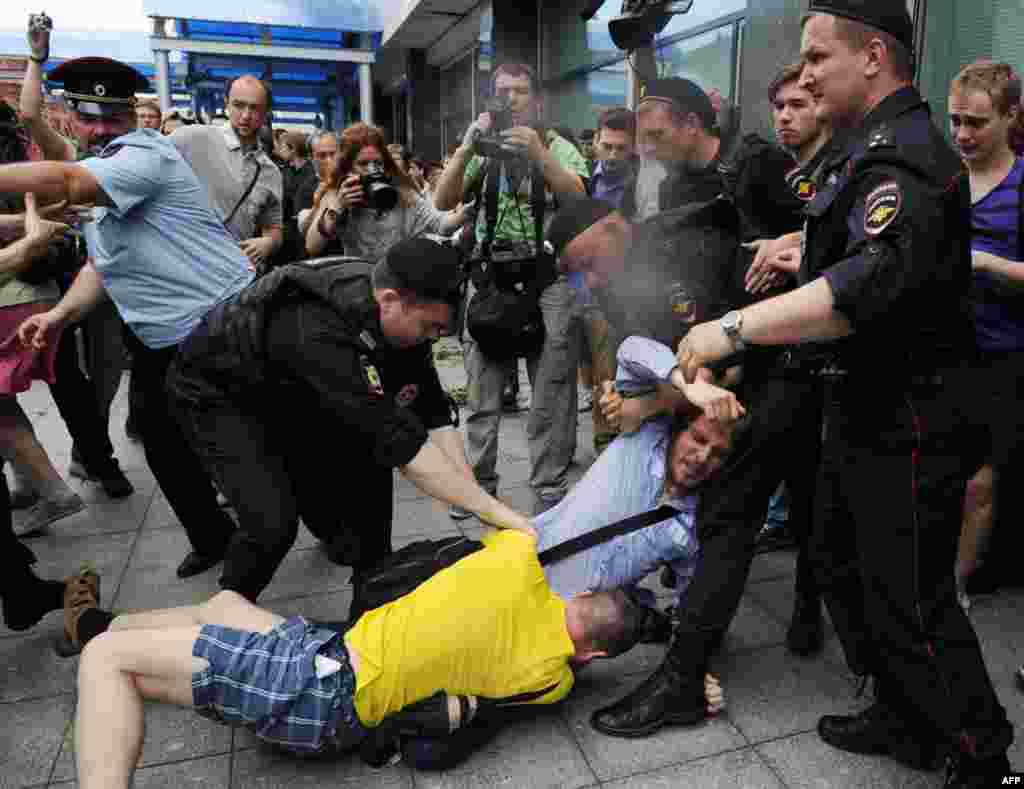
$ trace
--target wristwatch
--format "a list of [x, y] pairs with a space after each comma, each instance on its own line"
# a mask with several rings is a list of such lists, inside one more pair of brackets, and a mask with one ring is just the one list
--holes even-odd
[[734, 310], [729, 312], [722, 317], [720, 321], [720, 326], [727, 337], [732, 343], [736, 351], [745, 351], [747, 344], [741, 335], [743, 320], [742, 312]]

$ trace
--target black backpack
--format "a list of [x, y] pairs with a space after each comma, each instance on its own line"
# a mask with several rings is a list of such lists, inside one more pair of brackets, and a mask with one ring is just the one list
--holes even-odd
[[[350, 611], [350, 622], [354, 623], [363, 613], [385, 605], [413, 591], [437, 573], [483, 548], [481, 542], [463, 537], [450, 537], [436, 540], [420, 540], [403, 547], [353, 579], [354, 597]], [[671, 506], [663, 505], [655, 509], [622, 520], [579, 536], [541, 552], [537, 557], [542, 565], [553, 564], [596, 545], [673, 517], [678, 511]]]

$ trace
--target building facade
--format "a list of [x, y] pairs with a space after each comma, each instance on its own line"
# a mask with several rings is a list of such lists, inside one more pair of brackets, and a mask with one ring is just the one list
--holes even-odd
[[[374, 76], [391, 108], [390, 135], [425, 157], [439, 159], [460, 139], [466, 127], [482, 111], [490, 89], [490, 74], [494, 64], [515, 59], [537, 67], [544, 84], [545, 122], [579, 131], [594, 127], [600, 111], [611, 106], [634, 106], [638, 92], [632, 60], [612, 44], [606, 25], [619, 11], [619, 0], [608, 0], [588, 23], [578, 16], [585, 0], [568, 0], [562, 3], [513, 4], [507, 0], [412, 0], [403, 16], [385, 29]], [[768, 84], [780, 68], [798, 57], [801, 21], [808, 0], [696, 0], [688, 14], [674, 16], [656, 40], [653, 54], [659, 76], [685, 76], [739, 106], [742, 130], [771, 134], [770, 115], [766, 96]], [[933, 108], [937, 124], [946, 128], [946, 94], [949, 82], [962, 65], [984, 56], [1024, 66], [1024, 0], [998, 0], [967, 4], [953, 0], [905, 0], [915, 22], [918, 44], [918, 84]]]

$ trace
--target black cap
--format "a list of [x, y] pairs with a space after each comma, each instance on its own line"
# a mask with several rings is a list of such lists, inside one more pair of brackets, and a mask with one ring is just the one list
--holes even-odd
[[397, 243], [387, 254], [382, 262], [407, 289], [423, 300], [440, 301], [455, 304], [461, 299], [464, 278], [459, 251], [449, 244], [422, 236]]
[[686, 78], [662, 78], [646, 81], [641, 90], [641, 101], [659, 101], [675, 104], [683, 113], [696, 113], [707, 130], [715, 128], [717, 117], [710, 99], [700, 86]]
[[571, 241], [590, 227], [613, 213], [613, 208], [604, 201], [578, 194], [559, 195], [559, 209], [553, 218], [547, 233], [547, 241], [553, 246], [555, 256], [561, 255], [564, 249]]
[[808, 12], [826, 14], [858, 21], [889, 34], [906, 47], [910, 53], [914, 53], [914, 33], [913, 24], [904, 2], [896, 0], [809, 0]]
[[150, 81], [130, 65], [111, 59], [99, 57], [84, 57], [64, 62], [49, 73], [48, 79], [63, 83], [65, 101], [73, 109], [83, 114], [104, 116], [124, 112], [126, 107], [134, 106], [136, 93], [150, 91]]

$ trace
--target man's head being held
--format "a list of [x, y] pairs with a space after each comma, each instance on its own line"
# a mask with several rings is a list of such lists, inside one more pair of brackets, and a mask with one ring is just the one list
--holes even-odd
[[417, 237], [399, 243], [374, 267], [372, 278], [375, 299], [379, 305], [381, 330], [390, 345], [403, 348], [431, 342], [451, 333], [463, 292], [464, 280], [459, 252], [452, 247], [426, 237]]
[[723, 421], [712, 419], [694, 407], [687, 405], [676, 413], [666, 459], [666, 494], [682, 497], [713, 477], [722, 467], [734, 449], [742, 433], [748, 429], [749, 416], [736, 421]]
[[575, 649], [571, 662], [574, 667], [581, 667], [598, 658], [613, 658], [629, 650], [636, 642], [636, 619], [635, 605], [620, 589], [603, 592], [584, 592], [576, 595], [566, 602], [565, 619], [567, 631]]

